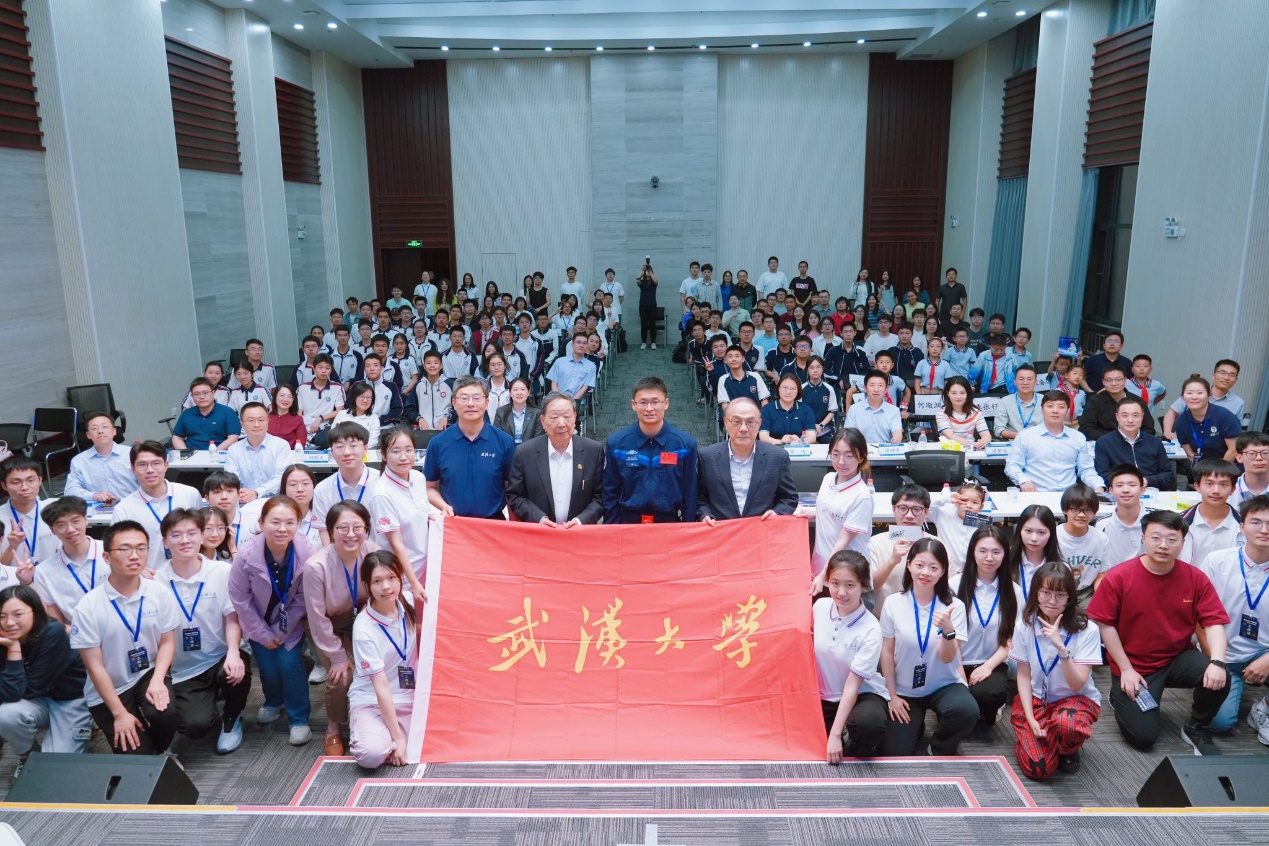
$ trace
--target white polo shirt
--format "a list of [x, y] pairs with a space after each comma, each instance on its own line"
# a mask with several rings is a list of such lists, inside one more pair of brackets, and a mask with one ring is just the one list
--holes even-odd
[[1195, 566], [1201, 566], [1207, 555], [1218, 550], [1237, 547], [1241, 548], [1245, 543], [1245, 538], [1231, 508], [1226, 514], [1222, 522], [1215, 528], [1211, 527], [1203, 517], [1196, 512], [1185, 538], [1179, 559]]
[[452, 346], [441, 354], [442, 360], [442, 376], [447, 379], [455, 379], [465, 375], [471, 375], [474, 371], [473, 365], [474, 357], [465, 349], [460, 352], [455, 352]]
[[[1252, 660], [1269, 649], [1269, 589], [1261, 596], [1262, 590], [1269, 579], [1269, 562], [1254, 562], [1247, 557], [1245, 551], [1234, 547], [1210, 552], [1198, 567], [1207, 575], [1217, 592], [1230, 618], [1225, 627], [1228, 644], [1226, 661], [1242, 663]], [[1251, 639], [1241, 635], [1244, 615], [1255, 618], [1258, 623], [1257, 639]], [[1256, 606], [1253, 611], [1248, 600], [1248, 594]]]
[[383, 536], [400, 531], [402, 541], [409, 554], [411, 564], [420, 580], [425, 577], [428, 547], [428, 516], [432, 508], [428, 500], [426, 482], [422, 473], [412, 469], [407, 483], [386, 469], [373, 484], [370, 505], [376, 539], [384, 548], [390, 548], [389, 540]]
[[[966, 609], [959, 599], [953, 598], [951, 605], [946, 607], [936, 596], [931, 603], [914, 611], [912, 594], [900, 592], [887, 597], [881, 612], [880, 623], [883, 638], [894, 638], [895, 674], [895, 690], [902, 696], [914, 698], [925, 697], [950, 684], [966, 684], [960, 656], [956, 656], [951, 664], [939, 660], [938, 651], [942, 638], [940, 631], [930, 620], [930, 615], [944, 608], [950, 609], [955, 636], [963, 650], [967, 640]], [[915, 667], [926, 665], [925, 682], [920, 688], [913, 688]], [[923, 652], [919, 646], [917, 632], [919, 614], [921, 638], [925, 637], [928, 622], [929, 636]]]
[[[1055, 645], [1043, 635], [1041, 623], [1038, 619], [1031, 626], [1020, 622], [1015, 629], [1010, 657], [1020, 664], [1030, 663], [1032, 697], [1050, 703], [1081, 694], [1100, 705], [1101, 696], [1094, 683], [1091, 671], [1079, 691], [1071, 688], [1062, 669]], [[1069, 634], [1070, 640], [1065, 647], [1071, 652], [1073, 663], [1097, 667], [1102, 664], [1101, 653], [1102, 643], [1098, 626], [1090, 621], [1082, 632], [1068, 633], [1063, 627], [1058, 630], [1064, 641]], [[1036, 652], [1036, 642], [1039, 642], [1039, 658]]]
[[347, 402], [344, 390], [341, 385], [328, 381], [327, 385], [320, 390], [310, 382], [302, 384], [297, 390], [297, 403], [306, 426], [310, 426], [316, 418], [329, 413], [337, 408], [343, 408]]
[[1058, 525], [1057, 538], [1065, 562], [1074, 575], [1079, 591], [1091, 588], [1096, 577], [1101, 573], [1108, 571], [1118, 561], [1111, 561], [1111, 553], [1109, 541], [1104, 534], [1091, 526], [1084, 536], [1078, 538], [1068, 533], [1066, 524]]
[[400, 705], [411, 704], [414, 699], [415, 691], [401, 688], [399, 669], [403, 664], [415, 669], [417, 664], [416, 648], [417, 635], [405, 616], [402, 604], [398, 601], [395, 615], [392, 619], [380, 617], [368, 604], [354, 619], [352, 634], [354, 677], [348, 689], [349, 707], [377, 706], [377, 699], [372, 680], [373, 676], [383, 674], [391, 692], [393, 702]]
[[[231, 564], [201, 557], [201, 570], [191, 579], [184, 579], [173, 572], [168, 563], [156, 576], [155, 583], [162, 583], [171, 596], [177, 611], [176, 649], [171, 671], [173, 684], [178, 684], [201, 674], [225, 657], [227, 650], [225, 618], [234, 611], [229, 595], [228, 587]], [[197, 628], [201, 650], [185, 650], [185, 630]]]
[[867, 555], [873, 519], [873, 504], [870, 491], [860, 474], [838, 485], [836, 472], [830, 472], [825, 475], [818, 492], [815, 506], [816, 516], [816, 538], [812, 564], [813, 576], [823, 570], [832, 554], [833, 548], [842, 529], [846, 528], [858, 533], [845, 548]]
[[251, 389], [245, 390], [240, 387], [236, 387], [230, 390], [227, 404], [236, 414], [240, 412], [243, 406], [249, 402], [255, 402], [263, 404], [266, 409], [270, 407], [272, 400], [270, 391], [259, 385], [254, 385]]
[[881, 628], [876, 618], [862, 605], [852, 614], [845, 617], [840, 615], [832, 597], [822, 597], [813, 604], [813, 628], [817, 675], [821, 700], [836, 702], [841, 700], [847, 678], [853, 673], [861, 678], [860, 692], [874, 693], [888, 700], [889, 696], [884, 680], [878, 668], [882, 644]]
[[[585, 304], [583, 300], [585, 292], [585, 287], [581, 282], [577, 281], [570, 282], [566, 280], [559, 285], [559, 296], [572, 295], [577, 297], [579, 306], [584, 306]], [[557, 296], [557, 303], [559, 298]]]
[[173, 508], [198, 509], [202, 503], [201, 495], [193, 487], [168, 481], [166, 485], [166, 492], [163, 496], [151, 499], [140, 489], [127, 496], [115, 506], [112, 517], [112, 524], [127, 520], [134, 520], [144, 527], [149, 537], [149, 550], [148, 565], [151, 570], [158, 570], [166, 559], [165, 549], [162, 542], [161, 521]]
[[[103, 662], [117, 694], [121, 694], [135, 685], [156, 663], [160, 636], [179, 627], [180, 617], [169, 587], [163, 581], [140, 578], [138, 588], [130, 598], [123, 598], [108, 581], [102, 581], [83, 598], [76, 609], [75, 620], [70, 632], [70, 645], [77, 649], [99, 647], [102, 652]], [[129, 652], [140, 647], [146, 648], [148, 668], [131, 672], [128, 658]], [[85, 696], [88, 707], [102, 704], [103, 700], [89, 677], [85, 684]]]
[[324, 529], [329, 510], [337, 503], [344, 500], [356, 501], [369, 508], [373, 484], [379, 478], [379, 471], [364, 465], [359, 483], [347, 486], [342, 480], [338, 472], [324, 479], [315, 486], [311, 511], [318, 526]]
[[[261, 363], [259, 367], [255, 371], [253, 375], [253, 382], [267, 391], [271, 391], [277, 386], [276, 375], [276, 371], [272, 365]], [[234, 389], [240, 386], [235, 374], [231, 373], [230, 378], [227, 384], [230, 389]]]
[[[967, 640], [961, 651], [965, 665], [979, 665], [987, 661], [999, 647], [999, 632], [1002, 612], [999, 601], [999, 578], [985, 584], [980, 580], [975, 584], [971, 605], [966, 609], [967, 631]], [[1025, 604], [1020, 586], [1010, 581], [1010, 587], [1014, 593], [1016, 611], [1014, 628], [1020, 626], [1021, 613]], [[958, 574], [950, 577], [950, 588], [958, 596], [963, 575]]]
[[243, 489], [254, 490], [259, 497], [269, 497], [279, 492], [282, 473], [293, 461], [293, 454], [288, 442], [276, 436], [266, 433], [259, 447], [253, 447], [244, 436], [226, 450], [226, 470], [237, 475]]
[[9, 548], [7, 537], [19, 524], [25, 535], [22, 549], [15, 550], [14, 561], [29, 559], [34, 562], [39, 562], [53, 555], [61, 546], [60, 542], [40, 516], [42, 510], [55, 500], [50, 499], [42, 500], [37, 499], [36, 504], [29, 512], [19, 512], [11, 501], [0, 507], [0, 526], [3, 534], [0, 538], [0, 554]]
[[1100, 530], [1107, 540], [1108, 544], [1107, 559], [1109, 568], [1126, 561], [1132, 560], [1144, 553], [1144, 546], [1142, 542], [1143, 532], [1141, 524], [1141, 516], [1145, 513], [1143, 508], [1136, 521], [1131, 524], [1125, 524], [1114, 511], [1107, 517], [1096, 524], [1095, 528]]
[[44, 560], [34, 570], [33, 586], [46, 606], [55, 606], [66, 620], [73, 623], [75, 610], [86, 594], [109, 577], [110, 569], [102, 554], [102, 542], [91, 538], [87, 554], [82, 562], [72, 562], [64, 555], [63, 550]]

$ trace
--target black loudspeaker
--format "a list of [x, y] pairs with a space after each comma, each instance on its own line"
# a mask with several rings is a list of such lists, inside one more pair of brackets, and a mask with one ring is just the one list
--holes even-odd
[[200, 793], [181, 768], [168, 756], [98, 754], [48, 753], [33, 752], [7, 795], [7, 802], [19, 803], [150, 805], [195, 805]]
[[1173, 756], [1164, 757], [1136, 796], [1139, 807], [1173, 808], [1192, 807], [1261, 807], [1269, 805], [1269, 756], [1217, 756], [1213, 757]]

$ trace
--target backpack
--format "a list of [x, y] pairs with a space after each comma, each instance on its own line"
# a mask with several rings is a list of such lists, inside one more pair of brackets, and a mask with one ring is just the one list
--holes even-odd
[[686, 340], [681, 340], [675, 347], [672, 352], [671, 357], [672, 362], [675, 363], [683, 364], [687, 362], [686, 350]]

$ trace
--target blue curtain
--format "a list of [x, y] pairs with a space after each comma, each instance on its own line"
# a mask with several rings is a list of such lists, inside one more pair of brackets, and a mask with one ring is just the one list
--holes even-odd
[[984, 308], [988, 315], [999, 312], [1006, 317], [1006, 326], [1012, 326], [1016, 317], [1027, 188], [1027, 176], [999, 179], [994, 214], [984, 301]]
[[1139, 25], [1153, 19], [1155, 11], [1156, 0], [1116, 0], [1111, 11], [1108, 32], [1108, 36]]
[[1074, 245], [1068, 282], [1068, 292], [1063, 323], [1063, 336], [1079, 337], [1092, 234], [1097, 202], [1097, 192], [1099, 169], [1086, 167], [1083, 172], [1077, 221], [1074, 236]]

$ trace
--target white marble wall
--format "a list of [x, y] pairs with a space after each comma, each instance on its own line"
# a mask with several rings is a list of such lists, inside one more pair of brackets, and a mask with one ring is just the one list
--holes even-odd
[[[314, 324], [329, 327], [329, 310], [340, 301], [331, 301], [328, 291], [326, 271], [326, 254], [323, 225], [321, 187], [306, 183], [286, 182], [285, 187], [292, 274], [296, 307], [296, 324], [298, 337], [303, 338]], [[288, 350], [278, 350], [277, 361], [290, 363]], [[297, 237], [301, 226], [305, 229], [306, 236], [303, 240]]]
[[286, 81], [309, 90], [313, 90], [313, 77], [309, 51], [273, 33], [272, 38], [272, 46], [275, 76]]
[[225, 30], [223, 9], [206, 0], [164, 0], [161, 6], [164, 34], [178, 41], [223, 57], [228, 55], [228, 44]]
[[226, 359], [231, 348], [241, 348], [247, 338], [255, 337], [257, 332], [248, 260], [242, 179], [240, 175], [181, 169], [180, 174], [200, 352], [201, 360]]
[[[601, 280], [604, 269], [612, 266], [629, 289], [627, 303], [637, 302], [637, 293], [630, 283], [649, 254], [660, 278], [659, 303], [677, 308], [677, 288], [691, 260], [718, 264], [718, 63], [715, 55], [696, 56], [598, 57], [590, 59], [591, 165], [592, 172], [594, 260], [592, 278]], [[660, 179], [656, 189], [650, 185], [654, 174]]]

